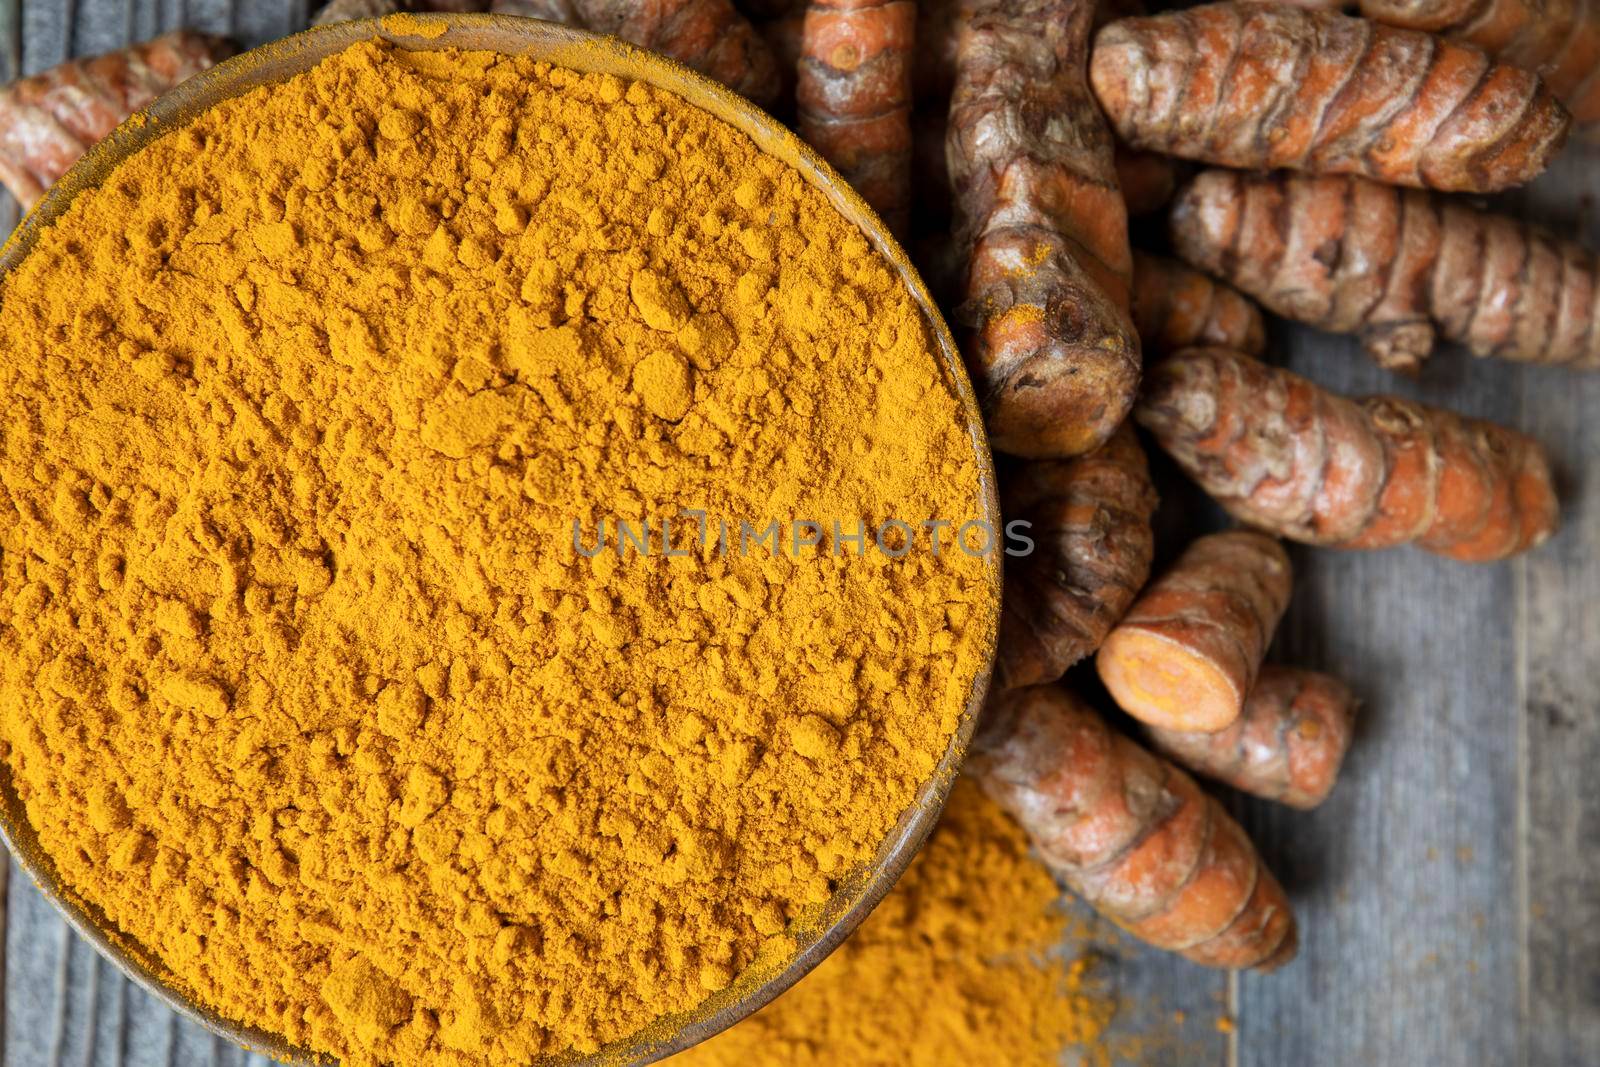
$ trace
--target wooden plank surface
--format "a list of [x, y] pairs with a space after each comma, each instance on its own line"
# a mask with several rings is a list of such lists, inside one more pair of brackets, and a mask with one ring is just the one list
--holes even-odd
[[[1229, 801], [1290, 889], [1302, 921], [1302, 957], [1277, 976], [1229, 978], [1120, 941], [1108, 947], [1101, 980], [1124, 1003], [1112, 1036], [1119, 1063], [1261, 1067], [1419, 1063], [1567, 1067], [1600, 1064], [1600, 792], [1593, 769], [1600, 760], [1600, 423], [1600, 376], [1513, 367], [1443, 350], [1416, 384], [1378, 372], [1347, 340], [1278, 326], [1274, 340], [1288, 365], [1342, 392], [1394, 391], [1524, 427], [1549, 445], [1562, 471], [1567, 514], [1563, 532], [1550, 545], [1514, 565], [1469, 568], [1408, 551], [1371, 554], [1295, 552], [1300, 582], [1274, 657], [1338, 672], [1367, 702], [1345, 779], [1326, 807], [1305, 815], [1233, 798]], [[27, 881], [13, 873], [4, 915], [3, 1049], [8, 1067], [236, 1067], [264, 1065], [166, 1010], [73, 936]], [[304, 24], [305, 0], [0, 0], [0, 67], [5, 79], [184, 24], [258, 44]], [[1600, 151], [1574, 149], [1517, 202], [1522, 208], [1599, 246]], [[1176, 487], [1163, 507], [1164, 528], [1216, 521], [1216, 512], [1190, 490]], [[0, 197], [0, 231], [15, 223], [14, 204]]]
[[[1600, 854], [1600, 791], [1594, 769], [1600, 765], [1600, 428], [1600, 375], [1574, 381], [1549, 372], [1530, 377], [1521, 397], [1521, 423], [1553, 449], [1571, 516], [1562, 537], [1521, 563], [1519, 570], [1520, 793], [1518, 851], [1519, 917], [1523, 925], [1520, 1016], [1528, 1063], [1600, 1065]], [[1560, 168], [1530, 190], [1524, 205], [1528, 213], [1599, 248], [1600, 145], [1565, 157]]]

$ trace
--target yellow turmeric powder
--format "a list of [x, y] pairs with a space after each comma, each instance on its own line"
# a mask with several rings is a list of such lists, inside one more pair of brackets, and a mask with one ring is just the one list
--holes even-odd
[[1092, 987], [1087, 958], [1063, 958], [1073, 926], [1058, 905], [1059, 891], [1043, 867], [1031, 856], [1023, 832], [970, 781], [959, 781], [937, 831], [899, 884], [849, 941], [794, 988], [757, 1015], [673, 1060], [674, 1067], [943, 1067], [988, 1064], [1010, 1067], [1059, 1067], [1070, 1048], [1079, 1062], [1101, 1063], [1110, 1059], [1103, 1037], [1114, 1010], [1114, 999]]
[[910, 296], [862, 236], [792, 170], [707, 114], [654, 87], [491, 54], [404, 51], [373, 41], [220, 107], [155, 142], [78, 200], [0, 288], [0, 731], [6, 772], [66, 886], [203, 1004], [347, 1064], [523, 1064], [569, 1050], [590, 1051], [695, 1005], [786, 944], [786, 927], [872, 854], [945, 750], [993, 632], [994, 558], [930, 547], [940, 527], [978, 516], [979, 475], [958, 402]]

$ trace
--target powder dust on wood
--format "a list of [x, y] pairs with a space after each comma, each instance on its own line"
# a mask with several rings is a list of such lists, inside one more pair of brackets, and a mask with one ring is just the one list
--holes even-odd
[[[994, 561], [927, 545], [921, 523], [978, 518], [979, 474], [955, 394], [917, 309], [885, 260], [794, 171], [706, 113], [650, 86], [483, 53], [412, 52], [362, 43], [287, 83], [250, 92], [153, 143], [71, 207], [0, 290], [0, 753], [28, 818], [67, 886], [204, 1005], [347, 1064], [505, 1065], [604, 1046], [703, 999], [791, 948], [792, 925], [874, 852], [946, 749], [993, 631]], [[901, 558], [833, 541], [788, 552], [792, 519], [871, 529], [893, 518], [920, 532]], [[784, 550], [718, 551], [722, 523], [783, 521]], [[702, 509], [712, 536], [697, 544], [685, 519], [665, 556], [659, 520]], [[653, 530], [649, 556], [614, 536], [613, 518]]]
[[1058, 1067], [1065, 1062], [1106, 1063], [1111, 1053], [1103, 1041], [1116, 1004], [1090, 980], [1088, 957], [1066, 959], [1069, 938], [1082, 933], [1059, 905], [1059, 891], [1043, 866], [1030, 856], [1024, 833], [968, 779], [958, 783], [937, 831], [898, 885], [850, 939], [799, 984], [755, 1016], [670, 1061], [677, 1067], [922, 1067], [991, 1064], [1013, 1067]]

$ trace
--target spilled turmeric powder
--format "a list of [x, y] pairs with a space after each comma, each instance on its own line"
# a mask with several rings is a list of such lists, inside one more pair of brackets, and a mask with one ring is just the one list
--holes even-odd
[[937, 831], [902, 880], [854, 936], [795, 987], [757, 1015], [671, 1061], [684, 1067], [923, 1067], [988, 1064], [1010, 1067], [1055, 1067], [1066, 1062], [1103, 1063], [1111, 1059], [1104, 1035], [1115, 1009], [1114, 997], [1095, 987], [1087, 958], [1070, 956], [1074, 923], [1058, 907], [1059, 890], [1029, 850], [1022, 831], [970, 781], [958, 782]]
[[[884, 259], [798, 174], [713, 117], [654, 87], [493, 54], [406, 51], [376, 42], [356, 46], [289, 82], [252, 91], [151, 144], [74, 204], [0, 287], [0, 729], [5, 771], [65, 886], [205, 1006], [347, 1064], [517, 1065], [614, 1042], [727, 986], [875, 850], [945, 751], [993, 634], [995, 559], [928, 545], [938, 526], [979, 517], [979, 473], [958, 400], [915, 305]], [[729, 548], [728, 518], [757, 527], [780, 518], [797, 551]], [[618, 538], [586, 552], [612, 516], [652, 532], [656, 552]], [[890, 523], [898, 553], [857, 549], [851, 533]]]

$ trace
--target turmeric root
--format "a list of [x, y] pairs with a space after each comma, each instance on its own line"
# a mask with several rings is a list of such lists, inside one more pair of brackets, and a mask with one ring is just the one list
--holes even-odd
[[773, 56], [753, 25], [726, 0], [661, 0], [651, 3], [634, 3], [629, 0], [493, 0], [491, 12], [545, 19], [612, 36], [673, 58], [763, 105], [779, 96], [781, 81]]
[[[919, 107], [912, 118], [914, 143], [919, 135], [918, 125], [930, 127], [936, 114], [940, 133], [940, 179], [948, 189], [948, 180], [943, 175], [943, 132], [947, 125], [948, 102], [953, 91], [957, 47], [961, 33], [972, 17], [972, 0], [919, 0], [913, 68], [914, 95]], [[1179, 161], [1158, 153], [1137, 151], [1116, 143], [1113, 160], [1117, 181], [1130, 215], [1150, 214], [1168, 205], [1179, 183]], [[927, 174], [922, 165], [922, 151], [919, 145], [913, 149], [915, 185], [919, 192]], [[1097, 17], [1104, 18], [1107, 8], [1102, 4], [1096, 8]]]
[[992, 443], [999, 450], [1029, 458], [1080, 455], [1103, 443], [1124, 419], [1137, 389], [1140, 347], [1128, 315], [1131, 268], [1125, 206], [1116, 185], [1110, 137], [1084, 81], [1084, 59], [1093, 6], [1090, 0], [980, 0], [959, 40], [957, 81], [951, 104], [946, 155], [956, 200], [957, 242], [967, 256], [964, 301], [955, 313], [969, 367], [980, 392]]
[[0, 180], [24, 209], [30, 208], [91, 146], [110, 134], [121, 122], [178, 83], [233, 54], [233, 46], [221, 38], [188, 31], [179, 31], [111, 53], [72, 60], [0, 88]]
[[585, 28], [582, 18], [576, 13], [572, 0], [492, 0], [490, 13], [532, 18]]
[[1110, 24], [1098, 34], [1091, 67], [1093, 88], [1122, 139], [1132, 146], [1238, 168], [1290, 168], [1328, 174], [1362, 174], [1385, 182], [1453, 191], [1491, 192], [1524, 183], [1543, 171], [1565, 140], [1569, 116], [1535, 74], [1493, 64], [1476, 49], [1338, 14], [1254, 3], [1222, 3]]
[[[449, 13], [471, 13], [489, 10], [488, 0], [331, 0], [318, 11], [311, 24], [317, 26], [365, 18], [375, 18], [396, 13], [410, 11]], [[570, 21], [565, 18], [540, 15], [550, 21]]]
[[1397, 26], [1434, 33], [1478, 47], [1501, 62], [1538, 73], [1554, 95], [1570, 108], [1575, 126], [1592, 131], [1600, 122], [1600, 7], [1586, 0], [1568, 0], [1564, 3], [1545, 3], [1538, 0], [1361, 0], [1361, 11], [1367, 18]]
[[1232, 725], [1215, 734], [1148, 727], [1146, 733], [1157, 751], [1176, 763], [1245, 792], [1305, 810], [1319, 806], [1330, 793], [1351, 740], [1357, 702], [1347, 686], [1327, 674], [1285, 667], [1264, 665], [1239, 718]]
[[1265, 326], [1260, 310], [1244, 295], [1177, 261], [1135, 251], [1132, 313], [1144, 352], [1166, 353], [1197, 345], [1213, 345], [1259, 356], [1266, 346]]
[[827, 159], [898, 234], [904, 234], [909, 217], [911, 190], [911, 56], [918, 10], [913, 0], [811, 0], [805, 14], [797, 85], [798, 133]]
[[1279, 621], [1287, 607], [1292, 586], [1292, 569], [1286, 552], [1276, 539], [1254, 531], [1236, 530], [1201, 537], [1140, 595], [1102, 644], [1095, 663], [1101, 680], [1121, 708], [1146, 724], [1174, 730], [1212, 732], [1224, 729], [1239, 718]]
[[1183, 772], [1112, 730], [1078, 698], [1055, 685], [1007, 691], [991, 699], [968, 769], [989, 794], [1024, 826], [1042, 859], [1093, 907], [1133, 935], [1207, 966], [1268, 969], [1289, 961], [1297, 944], [1296, 925], [1286, 897], [1237, 823]]
[[996, 689], [1018, 687], [1057, 680], [1075, 663], [1094, 652], [1148, 578], [1153, 550], [1151, 522], [1157, 502], [1144, 453], [1129, 423], [1096, 451], [1071, 460], [1041, 460], [1016, 463], [1002, 480], [1002, 510], [1007, 522], [1027, 521], [1027, 535], [1037, 543], [1032, 553], [1007, 562], [996, 672]]
[[[912, 167], [915, 228], [947, 230], [951, 211], [951, 193], [945, 150], [948, 117], [945, 110], [919, 107], [912, 114]], [[1114, 147], [1113, 165], [1128, 215], [1147, 215], [1166, 207], [1171, 201], [1179, 182], [1179, 162], [1169, 157], [1128, 149], [1119, 144]]]
[[1174, 243], [1182, 258], [1235, 284], [1277, 313], [1324, 329], [1357, 333], [1370, 356], [1387, 368], [1414, 372], [1432, 352], [1436, 335], [1464, 343], [1477, 355], [1600, 369], [1600, 256], [1527, 224], [1416, 192], [1398, 190], [1360, 179], [1246, 174], [1215, 171], [1202, 173], [1181, 193], [1170, 214]]
[[403, 0], [331, 0], [318, 11], [310, 23], [315, 27], [366, 18], [375, 18], [411, 9], [411, 4]]
[[1410, 543], [1458, 560], [1495, 561], [1541, 544], [1555, 529], [1559, 509], [1548, 462], [1540, 445], [1519, 432], [1394, 397], [1343, 398], [1293, 374], [1222, 349], [1192, 349], [1168, 358], [1151, 370], [1136, 417], [1188, 474], [1238, 519], [1297, 541], [1347, 548], [1377, 548]]

